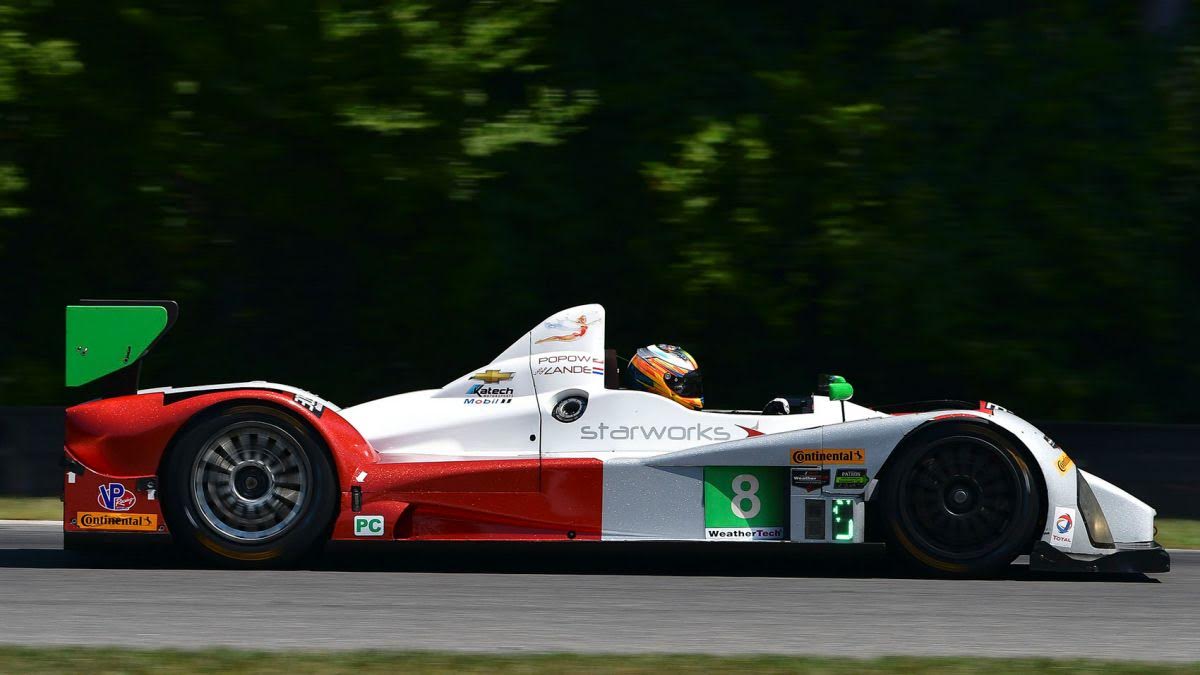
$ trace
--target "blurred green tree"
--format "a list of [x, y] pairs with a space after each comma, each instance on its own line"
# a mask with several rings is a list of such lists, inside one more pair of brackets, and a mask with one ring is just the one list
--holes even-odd
[[867, 403], [930, 397], [988, 397], [1033, 417], [1197, 421], [1190, 394], [1200, 385], [1200, 365], [1192, 354], [1200, 255], [1200, 34], [1194, 12], [1163, 14], [1135, 4], [1056, 3], [972, 6], [928, 0], [868, 7], [829, 3], [561, 3], [321, 1], [57, 3], [25, 0], [0, 13], [0, 265], [20, 286], [0, 335], [0, 400], [9, 403], [59, 402], [61, 304], [80, 296], [163, 296], [183, 302], [182, 321], [149, 364], [147, 382], [180, 384], [259, 377], [301, 384], [345, 403], [432, 385], [480, 365], [540, 318], [562, 306], [597, 300], [610, 306], [609, 341], [623, 352], [652, 341], [680, 342], [701, 358], [715, 406], [752, 406], [782, 392], [807, 392], [814, 372], [842, 372]]

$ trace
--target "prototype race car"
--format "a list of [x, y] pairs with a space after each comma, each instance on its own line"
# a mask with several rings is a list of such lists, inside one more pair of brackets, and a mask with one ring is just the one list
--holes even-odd
[[816, 395], [773, 399], [763, 411], [694, 410], [661, 395], [621, 388], [615, 351], [604, 349], [605, 311], [596, 303], [570, 308], [537, 325], [490, 361], [437, 389], [405, 393], [343, 409], [305, 390], [263, 381], [137, 390], [140, 360], [177, 318], [173, 302], [87, 301], [66, 308], [66, 378], [68, 386], [98, 386], [106, 395], [66, 410], [64, 532], [68, 548], [155, 538], [188, 547], [211, 560], [246, 566], [284, 565], [328, 541], [553, 540], [850, 543], [881, 541], [904, 560], [945, 576], [992, 574], [1027, 552], [1034, 568], [1111, 572], [1166, 572], [1170, 557], [1154, 540], [1155, 510], [1104, 480], [1078, 469], [1066, 453], [1036, 428], [998, 405], [941, 402], [878, 410], [848, 402], [854, 390], [842, 377], [822, 377]]

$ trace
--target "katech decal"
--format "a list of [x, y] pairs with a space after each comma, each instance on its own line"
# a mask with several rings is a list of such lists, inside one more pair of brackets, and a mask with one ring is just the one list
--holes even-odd
[[1061, 547], [1070, 548], [1073, 541], [1076, 519], [1076, 511], [1072, 508], [1060, 507], [1055, 510], [1055, 518], [1050, 531], [1052, 545]]
[[82, 529], [122, 530], [153, 531], [158, 530], [157, 516], [150, 514], [131, 514], [119, 515], [111, 513], [87, 512], [81, 512], [76, 514], [76, 524]]
[[730, 430], [724, 427], [710, 426], [699, 423], [692, 426], [638, 426], [610, 425], [603, 423], [597, 425], [586, 425], [579, 428], [581, 440], [663, 440], [686, 441], [723, 441], [732, 440], [733, 436]]
[[294, 397], [294, 402], [310, 411], [317, 417], [321, 417], [325, 408], [324, 404], [320, 401], [314, 398], [296, 394]]
[[353, 535], [356, 537], [381, 537], [384, 533], [384, 517], [381, 515], [358, 515], [354, 517], [353, 528]]
[[502, 371], [494, 369], [489, 369], [482, 372], [476, 373], [469, 378], [471, 379], [478, 380], [488, 384], [494, 384], [513, 379], [515, 371]]
[[865, 469], [838, 469], [835, 476], [834, 485], [834, 489], [861, 489], [865, 488], [870, 479]]
[[791, 464], [819, 465], [842, 464], [857, 465], [864, 464], [866, 459], [865, 448], [845, 448], [841, 449], [792, 449], [791, 454]]
[[1060, 474], [1065, 475], [1074, 463], [1064, 451], [1060, 455], [1056, 461], [1055, 466]]
[[126, 489], [124, 485], [118, 482], [113, 482], [100, 485], [97, 500], [101, 507], [108, 510], [121, 512], [128, 511], [136, 504], [136, 495]]
[[512, 387], [501, 387], [489, 386], [485, 384], [475, 384], [470, 387], [467, 392], [467, 397], [463, 402], [468, 405], [482, 405], [505, 404], [511, 403], [514, 391]]

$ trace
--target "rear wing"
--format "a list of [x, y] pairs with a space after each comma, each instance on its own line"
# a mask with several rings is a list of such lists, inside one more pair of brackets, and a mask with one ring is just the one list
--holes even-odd
[[97, 382], [104, 397], [137, 393], [142, 359], [176, 321], [179, 306], [173, 301], [81, 300], [79, 304], [66, 306], [65, 384], [69, 387], [77, 387]]

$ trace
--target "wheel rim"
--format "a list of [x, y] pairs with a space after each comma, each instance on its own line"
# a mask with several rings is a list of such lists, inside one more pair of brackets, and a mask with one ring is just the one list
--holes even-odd
[[282, 535], [299, 517], [308, 498], [311, 469], [307, 456], [293, 436], [279, 427], [261, 422], [244, 422], [223, 429], [205, 443], [192, 466], [192, 493], [200, 514], [211, 528], [223, 537], [240, 542], [258, 543]]
[[970, 436], [943, 438], [927, 446], [904, 478], [900, 493], [905, 496], [900, 506], [901, 517], [909, 533], [921, 547], [946, 559], [962, 560], [982, 557], [1002, 546], [1018, 527], [1027, 504], [1026, 476], [1009, 453], [986, 439]]

